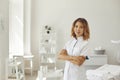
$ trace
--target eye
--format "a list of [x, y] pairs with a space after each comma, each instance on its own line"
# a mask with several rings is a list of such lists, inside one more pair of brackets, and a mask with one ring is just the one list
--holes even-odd
[[75, 25], [75, 28], [78, 28], [78, 25]]

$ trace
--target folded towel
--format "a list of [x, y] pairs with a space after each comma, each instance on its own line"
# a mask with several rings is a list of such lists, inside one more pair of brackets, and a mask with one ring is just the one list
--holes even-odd
[[86, 75], [88, 80], [120, 80], [120, 66], [116, 65], [109, 65], [107, 64], [97, 69], [93, 70], [88, 70], [86, 71]]

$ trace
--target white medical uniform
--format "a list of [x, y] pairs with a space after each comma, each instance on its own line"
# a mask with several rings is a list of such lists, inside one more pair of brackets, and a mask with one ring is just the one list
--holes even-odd
[[[65, 49], [66, 49], [68, 54], [68, 55], [75, 56], [79, 56], [83, 55], [86, 56], [88, 51], [88, 41], [87, 40], [83, 40], [83, 37], [78, 37], [78, 39], [73, 38], [65, 44], [64, 50]], [[66, 60], [65, 63], [64, 76], [64, 80], [83, 80], [79, 77], [81, 76], [83, 75], [80, 75], [81, 71], [81, 69], [84, 67], [82, 65], [80, 66], [74, 64], [69, 61]]]

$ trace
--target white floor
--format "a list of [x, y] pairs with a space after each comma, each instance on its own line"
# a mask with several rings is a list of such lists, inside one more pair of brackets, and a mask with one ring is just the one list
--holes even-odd
[[25, 80], [36, 80], [37, 76], [37, 71], [32, 73], [34, 74], [31, 76], [31, 74], [27, 73], [25, 75]]

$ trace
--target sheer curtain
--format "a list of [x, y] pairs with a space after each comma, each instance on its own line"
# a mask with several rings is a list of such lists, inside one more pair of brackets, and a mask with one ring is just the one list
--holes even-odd
[[10, 58], [12, 55], [23, 55], [24, 53], [24, 44], [23, 35], [24, 33], [23, 30], [24, 32], [23, 27], [23, 15], [24, 17], [23, 12], [24, 11], [23, 8], [24, 4], [23, 0], [9, 0], [9, 52], [10, 56], [9, 54]]

